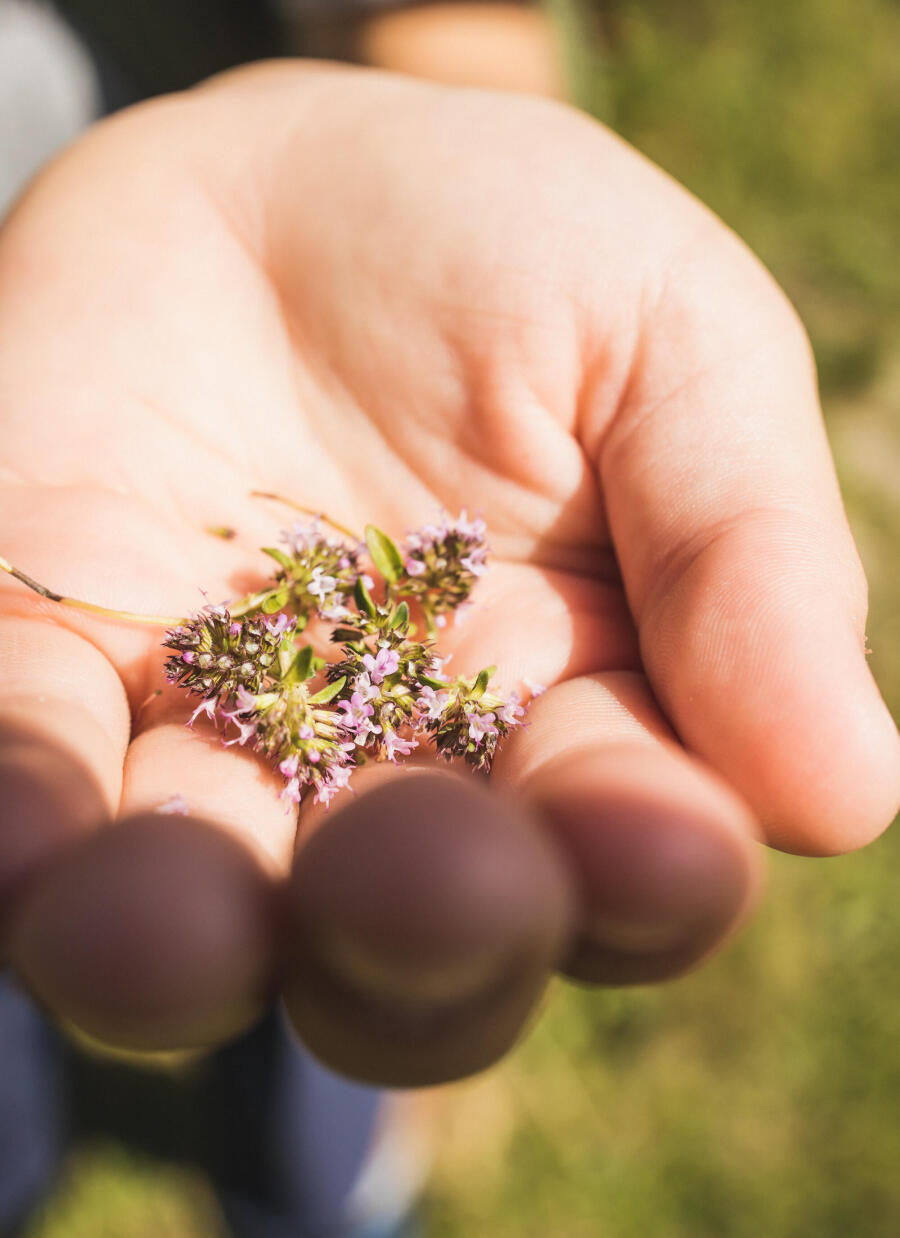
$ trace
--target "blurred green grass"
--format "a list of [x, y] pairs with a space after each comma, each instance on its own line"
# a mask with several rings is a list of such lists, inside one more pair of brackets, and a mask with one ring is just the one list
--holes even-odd
[[[592, 993], [559, 983], [526, 1042], [498, 1070], [446, 1091], [437, 1162], [428, 1198], [429, 1238], [848, 1238], [895, 1238], [900, 1231], [900, 922], [900, 834], [893, 832], [860, 854], [824, 862], [773, 855], [768, 898], [749, 931], [697, 975], [659, 990]], [[900, 265], [896, 261], [900, 135], [900, 8], [891, 0], [632, 0], [551, 0], [570, 51], [576, 97], [694, 191], [756, 250], [790, 294], [807, 324], [816, 351], [828, 426], [851, 519], [871, 582], [870, 662], [896, 717], [900, 711], [900, 360]], [[107, 1146], [83, 1154], [27, 1238], [208, 1238], [220, 1232], [213, 1203], [201, 1179]]]

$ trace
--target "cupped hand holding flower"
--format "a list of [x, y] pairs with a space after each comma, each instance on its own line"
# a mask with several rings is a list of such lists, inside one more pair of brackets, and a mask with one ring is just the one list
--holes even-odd
[[[8, 962], [49, 1008], [102, 1039], [146, 1048], [210, 1044], [237, 1032], [280, 990], [302, 1036], [331, 1065], [376, 1082], [427, 1083], [483, 1067], [508, 1049], [554, 968], [596, 984], [665, 980], [700, 961], [745, 917], [759, 890], [758, 838], [803, 854], [837, 853], [866, 843], [891, 821], [900, 788], [898, 737], [864, 661], [865, 588], [823, 433], [808, 342], [783, 296], [734, 236], [677, 186], [601, 127], [558, 105], [326, 67], [273, 65], [232, 74], [194, 92], [145, 105], [99, 126], [39, 177], [0, 232], [0, 553], [60, 591], [126, 609], [175, 616], [255, 589], [267, 574], [259, 551], [284, 515], [250, 492], [281, 492], [356, 529], [370, 520], [399, 536], [443, 509], [480, 511], [489, 528], [494, 560], [465, 565], [478, 579], [467, 615], [437, 630], [455, 676], [494, 662], [506, 693], [529, 681], [549, 685], [497, 757], [491, 779], [450, 770], [392, 726], [381, 742], [409, 763], [367, 765], [330, 804], [284, 812], [284, 771], [245, 744], [224, 748], [208, 719], [187, 729], [184, 694], [162, 682], [161, 632], [57, 608], [3, 577], [0, 598], [0, 926]], [[406, 572], [424, 589], [439, 557], [439, 530], [406, 545]], [[340, 564], [310, 577], [307, 588], [340, 622]], [[395, 672], [389, 652], [370, 648], [369, 688]], [[369, 703], [363, 680], [346, 710], [364, 727]], [[420, 696], [422, 716], [442, 716], [440, 685]], [[467, 723], [482, 733], [500, 720], [501, 704]], [[155, 812], [179, 795], [189, 815]]]

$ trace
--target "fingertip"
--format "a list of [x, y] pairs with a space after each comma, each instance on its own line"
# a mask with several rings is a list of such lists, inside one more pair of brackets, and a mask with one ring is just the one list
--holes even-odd
[[[4, 941], [8, 919], [15, 904], [44, 867], [52, 862], [74, 840], [99, 827], [109, 818], [108, 800], [88, 766], [68, 749], [49, 742], [41, 733], [31, 733], [21, 722], [11, 729], [0, 723], [0, 919], [0, 943]], [[85, 718], [78, 716], [83, 732], [88, 729]], [[0, 957], [5, 953], [0, 944]]]
[[43, 1004], [96, 1039], [119, 1047], [145, 1050], [182, 1049], [215, 1043], [237, 1033], [258, 1016], [272, 991], [276, 935], [275, 889], [249, 851], [212, 824], [190, 818], [147, 815], [112, 826], [74, 846], [34, 883], [11, 919], [10, 946], [14, 969]]
[[793, 513], [749, 516], [699, 553], [646, 619], [644, 637], [648, 670], [655, 689], [682, 742], [728, 780], [746, 800], [762, 824], [767, 841], [780, 850], [810, 856], [834, 855], [862, 847], [878, 836], [894, 818], [900, 797], [900, 744], [895, 726], [866, 662], [856, 577], [814, 526]]
[[305, 841], [296, 858], [290, 896], [291, 942], [286, 1001], [293, 1022], [306, 1045], [330, 1067], [367, 1082], [398, 1087], [429, 1085], [469, 1075], [492, 1064], [513, 1045], [566, 945], [571, 915], [571, 893], [562, 861], [531, 818], [507, 799], [455, 774], [418, 770], [378, 784], [341, 808]]
[[573, 751], [536, 775], [526, 793], [539, 807], [581, 881], [581, 916], [574, 945], [559, 969], [569, 977], [592, 984], [640, 984], [672, 979], [695, 967], [728, 940], [746, 920], [761, 894], [763, 872], [752, 819], [743, 804], [724, 786], [685, 757], [660, 747], [628, 742]]

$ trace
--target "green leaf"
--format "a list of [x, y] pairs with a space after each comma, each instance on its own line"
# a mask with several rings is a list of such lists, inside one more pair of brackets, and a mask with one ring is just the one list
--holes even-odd
[[390, 628], [395, 629], [399, 627], [408, 625], [410, 617], [409, 607], [404, 600], [397, 607], [391, 619]]
[[361, 577], [358, 577], [354, 589], [354, 598], [358, 608], [366, 613], [368, 617], [374, 619], [377, 613], [375, 605]]
[[296, 662], [298, 655], [298, 651], [292, 640], [287, 640], [279, 647], [278, 654], [278, 661], [281, 678], [286, 681], [289, 677], [293, 680], [292, 670]]
[[264, 614], [272, 614], [282, 609], [286, 604], [288, 600], [288, 592], [287, 588], [281, 588], [272, 593], [262, 601], [260, 608]]
[[385, 580], [392, 584], [397, 582], [404, 573], [404, 563], [402, 555], [395, 542], [385, 533], [372, 524], [365, 527], [365, 539], [372, 561]]
[[334, 643], [347, 643], [355, 645], [360, 641], [361, 635], [357, 629], [353, 629], [338, 627], [332, 631], [330, 638]]
[[346, 676], [344, 676], [328, 685], [317, 693], [309, 697], [309, 704], [314, 705], [329, 703], [344, 688], [346, 681]]
[[489, 683], [491, 676], [496, 672], [496, 667], [492, 666], [484, 669], [478, 674], [471, 693], [472, 699], [478, 700], [484, 693]]
[[262, 552], [274, 559], [281, 567], [287, 570], [293, 566], [293, 561], [290, 556], [280, 549], [272, 547], [262, 547]]
[[315, 672], [314, 662], [316, 661], [313, 646], [309, 644], [302, 647], [297, 656], [294, 666], [294, 674], [298, 682], [305, 682], [312, 677]]

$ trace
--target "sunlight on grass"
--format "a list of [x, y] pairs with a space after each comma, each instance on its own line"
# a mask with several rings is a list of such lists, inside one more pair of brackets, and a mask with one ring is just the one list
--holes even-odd
[[72, 1157], [56, 1193], [25, 1231], [21, 1238], [204, 1238], [228, 1238], [209, 1186], [201, 1175], [130, 1154], [114, 1144], [103, 1143], [82, 1150]]

